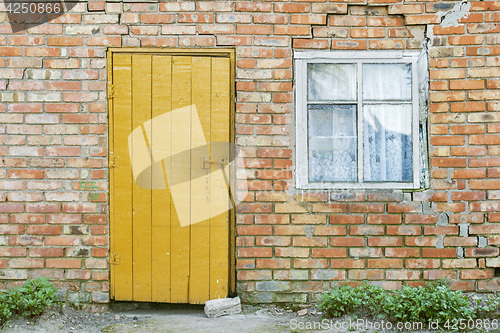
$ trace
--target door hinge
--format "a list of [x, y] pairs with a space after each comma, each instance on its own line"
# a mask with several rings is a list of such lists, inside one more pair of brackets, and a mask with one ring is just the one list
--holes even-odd
[[108, 84], [107, 89], [107, 95], [108, 99], [112, 99], [112, 98], [116, 97], [116, 94], [114, 90], [114, 85], [112, 84]]
[[117, 265], [119, 264], [119, 260], [120, 258], [119, 254], [111, 254], [110, 257], [110, 263], [113, 264]]
[[110, 151], [109, 156], [108, 168], [113, 168], [117, 167], [118, 163], [118, 158], [113, 154], [115, 153], [111, 152]]

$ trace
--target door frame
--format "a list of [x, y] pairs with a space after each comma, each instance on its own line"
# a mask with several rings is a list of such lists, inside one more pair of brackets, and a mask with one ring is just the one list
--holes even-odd
[[[113, 139], [114, 129], [113, 98], [113, 55], [121, 53], [140, 54], [151, 54], [180, 56], [178, 55], [192, 56], [228, 57], [230, 61], [230, 85], [229, 89], [230, 103], [229, 115], [230, 123], [230, 143], [235, 144], [235, 48], [147, 48], [139, 47], [135, 48], [131, 47], [117, 48], [107, 48], [107, 91], [106, 91], [108, 110], [108, 176], [109, 186], [108, 190], [109, 196], [108, 200], [109, 212], [109, 245], [110, 297], [113, 300], [115, 295], [114, 270], [114, 265], [120, 259], [115, 256], [115, 246], [114, 231], [115, 225], [114, 216], [114, 179], [113, 166], [117, 161], [114, 160], [114, 143]], [[228, 255], [229, 263], [228, 294], [231, 296], [236, 294], [236, 285], [235, 226], [236, 222], [235, 207], [229, 211], [229, 251]], [[230, 180], [231, 184], [235, 184], [236, 178], [235, 172], [232, 172]]]

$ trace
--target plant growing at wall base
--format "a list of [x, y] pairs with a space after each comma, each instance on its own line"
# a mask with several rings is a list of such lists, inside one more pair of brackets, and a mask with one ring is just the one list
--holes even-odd
[[0, 295], [0, 325], [3, 325], [12, 315], [17, 314], [26, 317], [32, 317], [41, 315], [48, 307], [55, 306], [61, 306], [61, 303], [57, 301], [57, 290], [51, 282], [45, 277], [40, 277], [27, 281], [22, 287], [14, 287], [1, 294]]
[[358, 310], [365, 310], [374, 315], [382, 315], [393, 321], [406, 322], [438, 322], [442, 324], [448, 321], [464, 319], [471, 319], [489, 315], [500, 308], [500, 300], [497, 298], [489, 300], [483, 307], [474, 307], [471, 299], [459, 291], [452, 291], [446, 283], [441, 281], [436, 283], [428, 283], [423, 286], [413, 287], [405, 285], [400, 291], [387, 291], [380, 287], [367, 284], [355, 287], [343, 286], [333, 289], [330, 293], [323, 295], [322, 301], [319, 306], [326, 316], [333, 317], [340, 316]]

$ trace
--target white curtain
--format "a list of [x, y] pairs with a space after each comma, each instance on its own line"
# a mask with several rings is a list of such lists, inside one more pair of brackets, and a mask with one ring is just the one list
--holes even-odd
[[364, 181], [412, 181], [412, 150], [411, 121], [411, 104], [384, 104], [380, 105], [364, 105]]
[[369, 101], [397, 100], [406, 101], [411, 101], [411, 96], [412, 88], [411, 64], [362, 64], [363, 84], [363, 101]]
[[308, 101], [356, 101], [356, 68], [354, 64], [339, 64], [317, 63], [310, 63], [308, 66]]
[[352, 182], [357, 180], [357, 161], [356, 116], [356, 109], [355, 105], [309, 105], [308, 116], [309, 150], [309, 181], [314, 182]]

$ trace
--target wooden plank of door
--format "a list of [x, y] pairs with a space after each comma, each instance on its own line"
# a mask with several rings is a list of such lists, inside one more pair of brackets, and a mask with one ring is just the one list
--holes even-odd
[[[229, 274], [229, 212], [227, 212], [210, 219], [210, 299], [221, 298], [226, 297], [228, 292]], [[214, 57], [212, 60], [212, 87], [211, 96], [212, 106], [211, 129], [211, 142], [230, 142], [230, 69], [230, 58], [218, 58]], [[229, 158], [229, 148], [226, 153], [227, 158]], [[213, 187], [217, 184], [211, 184]]]
[[[165, 189], [154, 189], [152, 192], [152, 302], [170, 302], [170, 254], [171, 250], [170, 246], [171, 210], [171, 196], [167, 185]], [[158, 56], [154, 55], [152, 61], [152, 115], [153, 119], [172, 110], [171, 105], [171, 56]], [[151, 149], [159, 156], [167, 156], [171, 155], [171, 138], [170, 136], [171, 128], [162, 128], [163, 122], [159, 123], [153, 121], [151, 140]], [[154, 182], [168, 184], [167, 177], [167, 173], [170, 172], [170, 164], [165, 169], [165, 164], [163, 160], [162, 162], [154, 165], [152, 173], [154, 177], [159, 177]]]
[[[134, 180], [133, 185], [133, 298], [137, 301], [151, 301], [151, 193], [151, 189], [141, 188]], [[142, 127], [144, 141], [148, 144], [144, 131], [143, 123], [151, 119], [151, 55], [133, 54], [132, 60], [132, 128]], [[134, 153], [132, 150], [132, 158]]]
[[[181, 227], [177, 212], [181, 209], [187, 209], [187, 216], [190, 212], [190, 191], [189, 187], [182, 193], [176, 193], [175, 205], [172, 205], [171, 234], [171, 303], [188, 303], [189, 262], [190, 250], [190, 226], [188, 225]], [[172, 179], [179, 179], [178, 175], [190, 175], [190, 128], [174, 125], [186, 123], [187, 119], [174, 114], [172, 117], [172, 154], [171, 165]], [[191, 71], [192, 65], [190, 56], [172, 56], [172, 63], [172, 110], [174, 110], [192, 105], [191, 94]], [[182, 180], [189, 182], [189, 177]]]
[[[189, 288], [189, 304], [202, 304], [209, 299], [209, 247], [210, 225], [209, 220], [191, 224], [191, 248], [190, 265]], [[208, 57], [192, 57], [192, 102], [196, 107], [203, 131], [206, 143], [210, 142], [211, 94], [211, 59]], [[199, 177], [191, 181], [199, 181], [201, 186], [192, 189], [192, 193], [193, 205], [203, 202], [208, 204], [206, 208], [210, 209], [208, 200], [208, 184], [203, 179]], [[203, 164], [202, 158], [210, 158], [194, 148], [191, 158], [193, 173], [196, 170], [201, 171]], [[196, 212], [192, 212], [192, 218], [197, 215]], [[205, 173], [210, 173], [210, 167]], [[208, 153], [208, 146], [205, 151]]]
[[114, 215], [110, 218], [113, 225], [112, 244], [114, 253], [118, 259], [113, 268], [111, 284], [115, 300], [128, 301], [133, 300], [132, 257], [132, 193], [133, 179], [128, 147], [128, 136], [132, 129], [132, 109], [131, 97], [132, 85], [131, 54], [113, 54], [113, 83], [116, 96], [113, 102], [113, 143], [115, 159], [120, 162], [113, 167], [113, 186], [111, 199], [114, 206]]

